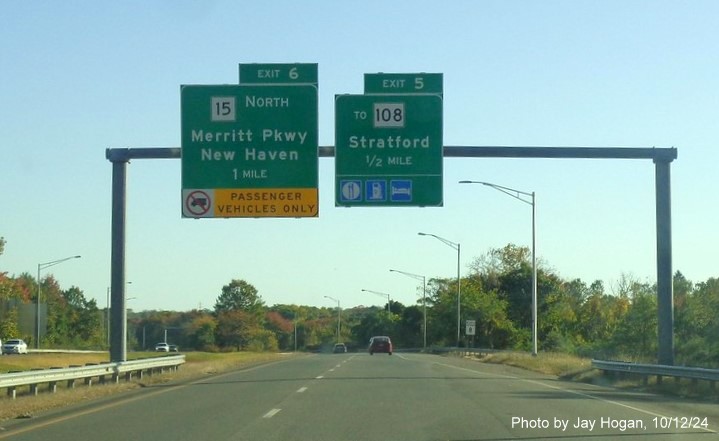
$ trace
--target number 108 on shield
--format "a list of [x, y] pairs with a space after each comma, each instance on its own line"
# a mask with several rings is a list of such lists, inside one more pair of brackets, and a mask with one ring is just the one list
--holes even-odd
[[373, 126], [376, 128], [403, 128], [405, 125], [405, 113], [404, 103], [374, 103], [373, 118]]

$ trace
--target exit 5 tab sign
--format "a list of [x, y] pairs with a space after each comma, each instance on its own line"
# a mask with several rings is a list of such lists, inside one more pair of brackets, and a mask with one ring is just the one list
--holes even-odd
[[366, 73], [364, 76], [364, 94], [370, 94], [377, 93], [386, 94], [409, 93], [432, 94], [443, 95], [443, 74], [439, 73]]

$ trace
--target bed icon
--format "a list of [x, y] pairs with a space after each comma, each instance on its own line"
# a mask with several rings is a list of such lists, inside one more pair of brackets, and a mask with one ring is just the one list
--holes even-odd
[[392, 180], [390, 183], [390, 200], [394, 202], [412, 202], [412, 180]]

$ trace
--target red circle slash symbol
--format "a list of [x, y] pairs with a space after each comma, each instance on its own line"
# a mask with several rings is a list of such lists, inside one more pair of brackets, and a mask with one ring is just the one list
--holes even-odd
[[197, 216], [201, 216], [207, 214], [210, 209], [210, 198], [208, 194], [203, 191], [197, 190], [188, 194], [185, 201], [185, 206], [187, 211], [193, 215]]

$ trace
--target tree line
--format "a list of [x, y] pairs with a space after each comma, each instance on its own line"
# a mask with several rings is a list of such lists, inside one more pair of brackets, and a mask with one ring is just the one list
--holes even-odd
[[[343, 309], [283, 304], [268, 306], [251, 282], [235, 278], [220, 289], [213, 308], [187, 311], [145, 311], [128, 313], [128, 349], [133, 350], [151, 350], [157, 342], [166, 341], [177, 345], [183, 350], [220, 351], [251, 351], [329, 350], [335, 342], [344, 342], [352, 349], [364, 351], [372, 335], [390, 335], [397, 348], [422, 348], [427, 340], [427, 346], [455, 346], [457, 342], [457, 279], [436, 277], [428, 280], [425, 293], [417, 287], [418, 302], [409, 306], [392, 300], [389, 305], [347, 308]], [[657, 312], [656, 285], [622, 274], [617, 282], [608, 288], [600, 281], [566, 280], [548, 266], [540, 262], [537, 274], [538, 322], [539, 351], [555, 351], [597, 358], [655, 362], [657, 350]], [[461, 278], [461, 310], [460, 346], [529, 351], [532, 343], [532, 271], [530, 249], [510, 244], [502, 248], [492, 249], [472, 262], [467, 275]], [[40, 282], [44, 302], [48, 303], [46, 331], [42, 336], [43, 347], [62, 347], [107, 349], [109, 312], [87, 298], [79, 287], [62, 289], [51, 274], [39, 281], [27, 272], [14, 277], [0, 271], [0, 339], [19, 337], [33, 343], [34, 333], [28, 330], [27, 317], [34, 323], [33, 308]], [[693, 284], [678, 271], [674, 275], [674, 314], [675, 358], [677, 364], [715, 368], [719, 366], [719, 289], [719, 278]], [[475, 336], [464, 335], [466, 320], [475, 320]], [[0, 256], [6, 242], [0, 237]], [[326, 296], [338, 296], [328, 289]]]

